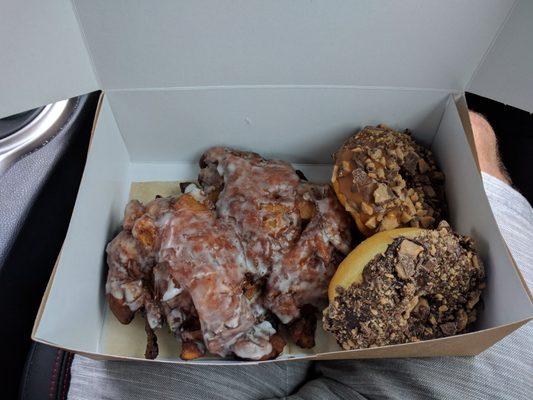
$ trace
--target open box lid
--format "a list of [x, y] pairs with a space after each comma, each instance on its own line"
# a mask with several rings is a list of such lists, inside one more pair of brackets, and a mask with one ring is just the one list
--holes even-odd
[[[386, 2], [316, 1], [298, 0], [286, 3], [257, 1], [174, 1], [144, 2], [60, 0], [53, 2], [31, 1], [11, 1], [4, 5], [0, 18], [0, 66], [2, 73], [0, 84], [0, 117], [64, 98], [99, 89], [111, 92], [205, 87], [274, 86], [314, 86], [400, 88], [452, 92], [461, 92], [466, 89], [533, 112], [533, 54], [530, 43], [533, 36], [533, 3], [525, 0], [480, 0], [465, 2], [418, 1]], [[122, 100], [110, 96], [111, 106]]]

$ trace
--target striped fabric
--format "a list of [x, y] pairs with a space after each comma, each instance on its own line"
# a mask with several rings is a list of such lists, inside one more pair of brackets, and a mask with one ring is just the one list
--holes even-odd
[[[478, 356], [417, 359], [399, 359], [319, 362], [315, 363], [295, 362], [254, 366], [196, 367], [137, 362], [95, 361], [77, 355], [73, 362], [69, 399], [115, 399], [119, 400], [142, 399], [275, 399], [284, 398], [292, 400], [308, 399], [533, 399], [533, 323], [529, 323]], [[499, 226], [529, 286], [533, 289], [533, 210], [525, 198], [506, 184], [487, 174], [483, 174], [484, 185]]]

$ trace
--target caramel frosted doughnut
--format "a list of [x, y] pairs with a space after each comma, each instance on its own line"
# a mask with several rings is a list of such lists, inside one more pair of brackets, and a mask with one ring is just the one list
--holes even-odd
[[435, 226], [444, 216], [445, 205], [443, 184], [445, 176], [438, 169], [430, 151], [414, 142], [408, 130], [402, 133], [382, 125], [376, 127], [368, 126], [347, 140], [334, 156], [335, 165], [332, 177], [332, 183], [337, 196], [347, 211], [351, 213], [359, 230], [367, 237], [377, 232], [403, 227], [415, 227], [430, 228]]
[[436, 230], [416, 228], [403, 228], [379, 233], [361, 243], [341, 264], [331, 282], [329, 290], [330, 304], [324, 311], [324, 329], [334, 334], [339, 344], [346, 350], [396, 344], [449, 336], [466, 332], [477, 317], [480, 296], [484, 286], [484, 267], [475, 250], [471, 239], [454, 233], [446, 222], [442, 221]]

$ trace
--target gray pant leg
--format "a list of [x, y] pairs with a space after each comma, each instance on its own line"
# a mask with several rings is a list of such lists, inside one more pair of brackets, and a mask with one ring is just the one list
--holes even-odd
[[110, 399], [116, 400], [155, 399], [183, 399], [200, 400], [257, 399], [286, 396], [297, 389], [305, 380], [309, 364], [305, 362], [270, 363], [253, 366], [190, 366], [145, 362], [97, 361], [85, 357], [75, 356], [71, 370], [71, 380], [68, 398], [83, 400]]
[[[363, 397], [373, 399], [387, 398], [394, 399], [531, 399], [533, 394], [533, 323], [530, 322], [492, 347], [476, 357], [458, 357], [415, 359], [399, 359], [323, 362], [317, 363], [316, 367], [322, 377], [308, 383], [289, 399], [342, 399]], [[526, 199], [508, 185], [489, 175], [483, 174], [485, 189], [500, 229], [517, 263], [530, 287], [533, 287], [533, 211]]]

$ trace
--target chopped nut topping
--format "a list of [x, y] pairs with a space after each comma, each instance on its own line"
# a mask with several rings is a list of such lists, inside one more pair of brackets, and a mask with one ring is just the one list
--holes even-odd
[[396, 228], [399, 226], [399, 222], [395, 215], [390, 213], [389, 212], [383, 219], [380, 226], [380, 230], [383, 231], [391, 230]]
[[405, 213], [407, 212], [402, 212], [400, 219], [400, 221], [404, 224], [410, 221], [413, 217], [413, 215], [411, 214]]
[[418, 296], [416, 296], [412, 298], [407, 305], [407, 309], [405, 311], [402, 315], [403, 318], [407, 320], [410, 316], [412, 310], [416, 307], [419, 302], [419, 300]]
[[413, 203], [409, 197], [407, 197], [405, 201], [405, 205], [406, 205], [410, 214], [413, 215], [416, 213], [416, 209]]
[[379, 161], [380, 160], [382, 156], [382, 152], [381, 149], [378, 148], [378, 149], [369, 150], [369, 154], [371, 158], [375, 161]]
[[[365, 348], [437, 338], [467, 332], [478, 316], [480, 292], [484, 286], [484, 272], [483, 265], [477, 256], [471, 239], [453, 233], [446, 222], [442, 222], [436, 230], [428, 230], [413, 238], [396, 238], [388, 247], [384, 253], [376, 255], [366, 266], [363, 272], [363, 282], [351, 286], [338, 292], [334, 300], [324, 312], [323, 324], [326, 330], [333, 333], [344, 349]], [[479, 269], [474, 264], [474, 259], [479, 261]]]
[[405, 196], [401, 187], [399, 186], [393, 186], [392, 189], [397, 196], [401, 199], [405, 198]]
[[418, 166], [420, 173], [424, 174], [429, 170], [429, 166], [428, 165], [424, 159], [419, 159], [418, 162]]
[[431, 197], [435, 197], [436, 195], [436, 193], [432, 186], [427, 185], [423, 187], [423, 190], [425, 194]]
[[367, 220], [365, 224], [368, 228], [373, 229], [375, 228], [377, 223], [376, 222], [376, 217], [373, 216]]
[[374, 192], [374, 199], [377, 204], [381, 204], [389, 200], [390, 198], [387, 187], [383, 184], [378, 184], [377, 188]]
[[397, 148], [396, 151], [396, 153], [398, 157], [402, 162], [405, 156], [401, 148]]
[[458, 310], [457, 317], [457, 329], [458, 331], [462, 331], [466, 328], [468, 321], [468, 317], [466, 312], [462, 308]]
[[457, 327], [455, 322], [448, 322], [443, 324], [442, 324], [439, 326], [445, 336], [448, 336], [455, 335], [457, 330]]
[[401, 256], [406, 256], [414, 258], [416, 258], [424, 249], [423, 247], [417, 244], [410, 240], [406, 239], [404, 239], [401, 243], [398, 249], [398, 254]]
[[472, 293], [470, 298], [467, 303], [467, 309], [473, 309], [475, 305], [479, 302], [480, 296], [480, 292], [474, 292], [476, 293]]
[[435, 220], [433, 217], [429, 216], [424, 216], [420, 218], [420, 223], [423, 228], [428, 228], [434, 224]]
[[373, 208], [367, 203], [363, 201], [361, 204], [362, 211], [366, 214], [368, 215], [372, 215], [373, 213]]
[[406, 266], [401, 263], [397, 263], [395, 266], [395, 269], [399, 278], [403, 280], [407, 280], [409, 279], [411, 275], [406, 271], [405, 267]]

